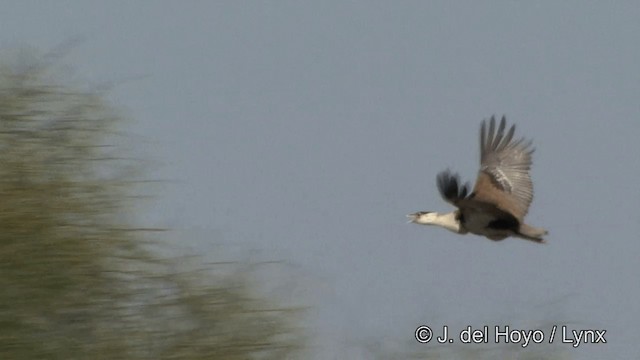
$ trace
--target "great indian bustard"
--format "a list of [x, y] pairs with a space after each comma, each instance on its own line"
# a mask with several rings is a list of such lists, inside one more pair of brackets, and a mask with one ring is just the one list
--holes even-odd
[[532, 227], [523, 222], [533, 197], [533, 188], [529, 171], [532, 163], [531, 156], [534, 150], [531, 146], [531, 142], [524, 139], [513, 140], [516, 125], [512, 125], [505, 136], [506, 120], [503, 116], [497, 129], [495, 117], [490, 118], [488, 132], [486, 128], [486, 121], [482, 122], [480, 133], [480, 152], [481, 166], [472, 192], [468, 195], [469, 183], [461, 185], [457, 174], [453, 174], [448, 170], [440, 173], [437, 177], [437, 185], [443, 199], [459, 208], [451, 213], [441, 214], [434, 212], [422, 211], [407, 215], [411, 222], [424, 225], [437, 225], [460, 234], [472, 233], [494, 240], [502, 240], [510, 236], [521, 238], [541, 243], [546, 242], [542, 237], [548, 233], [545, 229]]

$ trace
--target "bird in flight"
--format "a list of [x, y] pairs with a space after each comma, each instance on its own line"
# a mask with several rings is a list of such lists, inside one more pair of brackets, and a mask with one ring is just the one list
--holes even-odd
[[424, 225], [437, 225], [459, 234], [473, 233], [496, 241], [511, 237], [516, 237], [540, 243], [546, 242], [543, 238], [548, 232], [544, 229], [527, 225], [524, 220], [533, 197], [533, 186], [529, 172], [532, 164], [532, 143], [522, 138], [514, 141], [515, 124], [505, 134], [506, 120], [503, 116], [497, 129], [494, 115], [487, 125], [483, 119], [480, 132], [480, 168], [473, 191], [469, 193], [469, 184], [461, 184], [457, 174], [452, 174], [448, 169], [437, 175], [437, 186], [443, 199], [458, 208], [454, 212], [442, 214], [429, 211], [422, 211], [407, 215], [409, 222]]

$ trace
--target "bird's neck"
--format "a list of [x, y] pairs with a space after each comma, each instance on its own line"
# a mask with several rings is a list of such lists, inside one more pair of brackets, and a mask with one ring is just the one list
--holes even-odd
[[436, 212], [436, 216], [424, 225], [436, 225], [444, 228], [450, 231], [457, 233], [465, 233], [460, 222], [457, 215], [457, 211], [453, 211], [455, 212], [441, 214]]

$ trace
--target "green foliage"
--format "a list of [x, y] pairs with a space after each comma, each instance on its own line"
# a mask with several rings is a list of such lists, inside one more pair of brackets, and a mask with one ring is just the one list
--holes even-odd
[[293, 325], [294, 309], [269, 309], [265, 302], [254, 298], [241, 274], [220, 278], [209, 272], [175, 274], [169, 271], [172, 260], [157, 260], [149, 248], [156, 230], [135, 227], [133, 214], [127, 212], [137, 203], [136, 188], [146, 183], [136, 180], [138, 164], [120, 155], [117, 143], [123, 139], [117, 130], [122, 118], [105, 103], [100, 92], [82, 91], [57, 79], [56, 56], [33, 56], [23, 53], [18, 64], [0, 64], [0, 289], [0, 359], [285, 359], [298, 353], [301, 341]]

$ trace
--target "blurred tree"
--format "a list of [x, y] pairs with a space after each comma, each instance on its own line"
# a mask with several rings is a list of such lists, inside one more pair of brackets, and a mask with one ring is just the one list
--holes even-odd
[[16, 62], [0, 62], [0, 289], [0, 359], [285, 359], [299, 355], [303, 343], [294, 322], [296, 309], [270, 309], [263, 299], [255, 299], [242, 274], [220, 279], [208, 272], [171, 273], [169, 260], [157, 260], [149, 249], [155, 230], [134, 226], [135, 217], [128, 213], [139, 199], [135, 188], [146, 183], [137, 179], [139, 164], [120, 155], [121, 148], [116, 145], [124, 136], [117, 131], [123, 118], [106, 104], [101, 91], [83, 91], [62, 81], [59, 74], [59, 54], [55, 52], [41, 56], [22, 50]]

